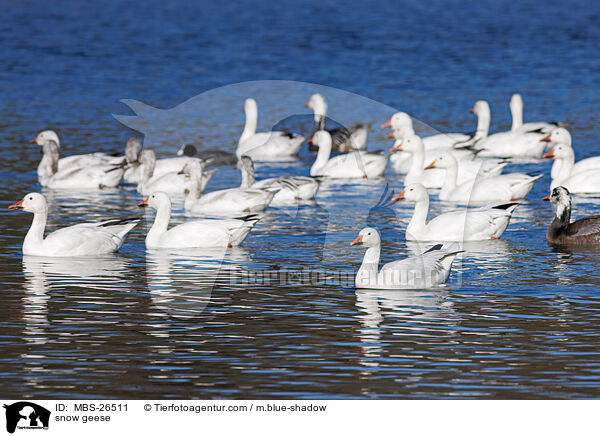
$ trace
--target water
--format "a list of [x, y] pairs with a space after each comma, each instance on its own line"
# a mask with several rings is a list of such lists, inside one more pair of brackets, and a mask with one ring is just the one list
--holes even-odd
[[[547, 194], [549, 161], [511, 165], [507, 170], [542, 171], [545, 175], [516, 214], [502, 240], [471, 244], [454, 269], [446, 288], [416, 291], [355, 291], [350, 277], [361, 261], [363, 249], [348, 246], [363, 225], [377, 225], [384, 236], [383, 261], [401, 258], [415, 248], [403, 241], [403, 231], [411, 214], [410, 204], [372, 209], [382, 195], [386, 180], [323, 186], [315, 205], [270, 209], [242, 246], [223, 255], [206, 251], [178, 253], [146, 252], [143, 242], [150, 220], [135, 229], [119, 254], [91, 261], [24, 258], [19, 250], [32, 216], [6, 210], [0, 216], [2, 305], [0, 309], [2, 397], [27, 398], [598, 398], [600, 394], [600, 277], [598, 252], [563, 252], [546, 246], [544, 234], [553, 210], [540, 199]], [[509, 127], [508, 99], [516, 90], [525, 96], [525, 121], [552, 119], [570, 121], [577, 158], [597, 154], [597, 86], [600, 76], [598, 5], [590, 1], [565, 11], [562, 2], [508, 4], [486, 1], [470, 5], [435, 2], [343, 7], [335, 2], [279, 2], [201, 4], [147, 2], [142, 6], [27, 2], [5, 3], [0, 28], [2, 58], [0, 79], [1, 205], [4, 209], [28, 192], [40, 190], [35, 173], [40, 151], [25, 142], [48, 125], [59, 130], [64, 155], [102, 149], [118, 151], [135, 131], [116, 121], [112, 114], [133, 115], [119, 100], [128, 97], [168, 110], [210, 89], [254, 80], [281, 79], [328, 85], [373, 99], [382, 105], [325, 89], [333, 117], [348, 124], [358, 120], [372, 123], [369, 148], [390, 147], [376, 127], [398, 108], [438, 130], [470, 131], [475, 125], [467, 110], [481, 97], [491, 102], [493, 131]], [[308, 112], [300, 106], [315, 88], [300, 83], [270, 94], [264, 84], [249, 83], [225, 87], [187, 103], [182, 114], [161, 112], [144, 140], [164, 155], [173, 153], [184, 139], [232, 150], [243, 123], [242, 99], [250, 95], [258, 98], [262, 129], [295, 114], [306, 126]], [[136, 214], [140, 198], [130, 186], [111, 192], [87, 194], [43, 191], [50, 201], [49, 231], [75, 222]], [[302, 161], [258, 166], [258, 176], [307, 173], [311, 158], [305, 150]], [[224, 188], [239, 183], [237, 171], [221, 167], [208, 189]], [[574, 217], [598, 213], [598, 199], [578, 197], [574, 202]], [[389, 171], [386, 181], [396, 192], [402, 185], [402, 179]], [[259, 277], [279, 269], [290, 272], [287, 280]], [[172, 220], [184, 222], [179, 200]], [[449, 208], [434, 200], [432, 214]], [[323, 274], [311, 283], [309, 272]]]

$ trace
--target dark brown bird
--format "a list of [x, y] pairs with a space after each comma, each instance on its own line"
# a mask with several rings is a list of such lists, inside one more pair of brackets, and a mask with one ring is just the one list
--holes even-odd
[[598, 246], [600, 249], [600, 215], [595, 215], [570, 222], [571, 212], [571, 199], [569, 191], [564, 187], [560, 186], [553, 189], [551, 194], [543, 199], [552, 202], [556, 208], [556, 215], [549, 227], [546, 234], [547, 241], [550, 245], [567, 246], [578, 246], [583, 247]]

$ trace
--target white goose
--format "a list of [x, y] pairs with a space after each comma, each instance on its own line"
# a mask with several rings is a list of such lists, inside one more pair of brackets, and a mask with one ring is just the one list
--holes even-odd
[[406, 187], [404, 191], [392, 198], [393, 202], [405, 200], [415, 202], [415, 208], [411, 219], [406, 229], [406, 239], [421, 241], [478, 241], [499, 238], [504, 232], [508, 225], [512, 214], [518, 203], [510, 203], [484, 207], [459, 210], [441, 214], [427, 222], [427, 218], [429, 210], [429, 196], [424, 186], [418, 183]]
[[146, 237], [145, 244], [148, 249], [159, 248], [191, 248], [214, 247], [231, 247], [240, 245], [252, 228], [260, 218], [255, 215], [248, 216], [242, 219], [209, 219], [189, 221], [168, 229], [171, 212], [171, 202], [168, 194], [159, 191], [153, 193], [145, 200], [138, 204], [139, 207], [150, 207], [156, 210], [155, 220]]
[[[89, 167], [95, 165], [107, 164], [116, 165], [122, 163], [124, 159], [123, 156], [113, 156], [100, 152], [93, 153], [69, 156], [58, 159], [58, 164], [57, 171], [60, 171], [77, 167]], [[38, 134], [35, 138], [29, 141], [42, 147], [52, 140], [60, 149], [60, 141], [57, 133], [52, 130], [44, 130]], [[126, 146], [126, 155], [132, 153], [136, 145], [132, 140], [129, 140]]]
[[552, 190], [559, 186], [566, 187], [570, 193], [600, 193], [600, 156], [584, 159], [576, 163], [574, 152], [571, 146], [571, 137], [567, 130], [563, 128], [558, 128], [542, 140], [556, 143], [550, 151], [543, 156], [545, 158], [554, 158], [554, 162], [551, 170], [551, 176], [552, 180], [550, 188]]
[[541, 133], [549, 133], [553, 130], [559, 127], [559, 123], [535, 122], [523, 123], [523, 101], [520, 94], [513, 94], [510, 101], [510, 107], [512, 122], [511, 131], [522, 132], [538, 131]]
[[[539, 140], [545, 135], [539, 132], [507, 131], [488, 135], [491, 116], [489, 105], [487, 101], [481, 100], [476, 102], [471, 111], [478, 116], [478, 125], [473, 144], [474, 149], [479, 151], [478, 156], [483, 157], [500, 157], [502, 158], [515, 157], [541, 158], [545, 147]], [[468, 140], [466, 144], [471, 144]]]
[[[461, 144], [460, 148], [454, 148], [450, 146], [446, 146], [435, 148], [432, 146], [426, 146], [424, 142], [425, 160], [429, 161], [436, 155], [443, 151], [452, 153], [458, 161], [466, 161], [475, 159], [475, 153], [466, 146]], [[412, 157], [411, 153], [400, 151], [393, 151], [390, 157], [391, 166], [394, 171], [399, 174], [407, 174], [411, 167]], [[415, 135], [411, 127], [407, 128], [396, 129], [385, 137], [395, 137], [396, 143], [400, 143], [407, 137]], [[396, 113], [393, 118], [403, 115], [411, 119], [406, 113]]]
[[258, 117], [258, 110], [256, 101], [249, 97], [245, 102], [244, 107], [246, 118], [245, 126], [238, 143], [236, 154], [239, 157], [246, 155], [251, 157], [255, 160], [269, 160], [288, 159], [296, 155], [304, 141], [305, 137], [300, 135], [279, 131], [273, 131], [260, 133], [256, 133]]
[[[188, 166], [204, 166], [205, 162], [195, 158], [189, 158], [183, 165], [183, 167], [176, 171], [164, 172], [158, 175], [154, 174], [155, 165], [157, 161], [153, 150], [144, 150], [141, 154], [139, 161], [140, 163], [139, 167], [141, 172], [141, 177], [140, 182], [137, 187], [137, 191], [143, 195], [148, 195], [153, 192], [158, 191], [162, 191], [172, 195], [180, 195], [189, 192], [190, 179], [183, 170]], [[202, 172], [202, 181], [200, 187], [202, 193], [211, 177], [218, 171], [215, 169], [211, 171]]]
[[310, 200], [314, 198], [319, 188], [319, 181], [313, 177], [295, 176], [286, 176], [255, 181], [255, 171], [254, 164], [251, 158], [247, 156], [241, 156], [238, 166], [242, 173], [242, 179], [241, 188], [265, 189], [278, 188], [279, 190], [275, 195], [273, 199], [273, 203], [286, 203], [298, 200]]
[[69, 166], [62, 170], [58, 169], [59, 151], [57, 144], [52, 140], [48, 140], [43, 147], [43, 156], [37, 169], [39, 182], [42, 186], [54, 189], [85, 190], [91, 190], [116, 187], [121, 181], [124, 171], [123, 165], [96, 164], [84, 167], [74, 166]]
[[221, 216], [232, 216], [263, 211], [269, 205], [280, 188], [278, 187], [264, 189], [244, 188], [240, 187], [214, 191], [202, 195], [201, 189], [202, 169], [200, 166], [185, 166], [184, 171], [190, 182], [189, 187], [189, 192], [185, 200], [184, 207], [187, 214], [194, 215]]
[[346, 152], [366, 149], [368, 132], [368, 126], [365, 124], [357, 124], [349, 128], [343, 127], [331, 129], [326, 129], [325, 124], [327, 113], [327, 104], [324, 97], [320, 94], [313, 94], [304, 106], [313, 110], [315, 123], [313, 131], [309, 140], [309, 144], [312, 144], [313, 140], [312, 138], [317, 131], [325, 130], [332, 136], [332, 151]]
[[[212, 162], [212, 160], [199, 159], [199, 158], [186, 155], [182, 155], [182, 156], [158, 159], [154, 155], [154, 167], [152, 173], [152, 178], [157, 178], [168, 173], [176, 173], [182, 170], [185, 164], [190, 161], [199, 160], [205, 165]], [[144, 170], [141, 161], [142, 147], [138, 139], [139, 147], [131, 148], [130, 153], [127, 157], [128, 167], [125, 172], [124, 177], [125, 182], [135, 184], [139, 184], [144, 177]], [[145, 159], [150, 159], [147, 155]]]
[[514, 201], [517, 199], [525, 198], [532, 188], [535, 182], [542, 177], [542, 175], [532, 176], [526, 174], [520, 173], [503, 174], [495, 176], [475, 179], [461, 184], [457, 184], [457, 162], [451, 154], [443, 153], [432, 162], [425, 168], [442, 168], [446, 169], [446, 174], [444, 183], [439, 194], [439, 200], [456, 202], [465, 204], [471, 202], [480, 203], [485, 202], [508, 201]]
[[361, 230], [358, 236], [350, 245], [358, 245], [367, 247], [361, 266], [357, 273], [355, 280], [355, 288], [384, 289], [397, 289], [430, 288], [445, 283], [448, 278], [453, 260], [460, 251], [453, 251], [443, 250], [441, 244], [434, 246], [422, 254], [405, 259], [384, 264], [379, 271], [379, 265], [381, 245], [380, 236], [376, 229], [367, 227]]
[[332, 142], [330, 134], [322, 130], [315, 133], [313, 137], [313, 143], [319, 148], [316, 159], [311, 168], [310, 173], [311, 176], [321, 176], [335, 178], [374, 178], [383, 176], [389, 155], [359, 151], [341, 155], [330, 158]]
[[600, 156], [591, 157], [575, 162], [575, 158], [574, 151], [572, 147], [572, 140], [571, 135], [567, 129], [563, 128], [557, 128], [548, 135], [540, 140], [546, 142], [553, 146], [553, 150], [543, 156], [545, 158], [555, 157], [555, 161], [552, 167], [551, 174], [552, 179], [558, 178], [561, 172], [561, 167], [564, 171], [561, 178], [581, 172], [596, 169], [600, 169]]
[[[409, 185], [415, 183], [420, 183], [429, 188], [441, 188], [444, 183], [446, 170], [442, 169], [432, 169], [425, 172], [425, 157], [426, 153], [421, 138], [416, 135], [410, 135], [405, 137], [401, 142], [397, 140], [390, 152], [403, 151], [411, 154], [411, 165], [409, 170], [404, 179], [404, 184]], [[488, 177], [499, 175], [508, 163], [495, 159], [476, 159], [472, 160], [462, 160], [457, 162], [457, 184], [461, 184], [479, 177]], [[438, 150], [432, 149], [429, 153], [434, 159], [436, 155], [430, 152], [442, 153]]]
[[23, 210], [34, 214], [33, 222], [24, 240], [23, 255], [63, 257], [89, 256], [107, 254], [117, 251], [122, 245], [125, 237], [129, 231], [133, 229], [140, 220], [140, 218], [119, 219], [93, 223], [83, 223], [63, 228], [49, 234], [44, 239], [44, 234], [48, 213], [48, 207], [45, 197], [38, 193], [30, 193], [18, 202], [10, 206], [9, 209]]
[[[394, 133], [397, 132], [401, 139], [415, 134], [412, 119], [406, 112], [397, 112], [385, 123], [381, 125], [381, 129], [390, 128], [394, 131], [385, 137], [387, 138], [395, 137]], [[445, 134], [442, 133], [428, 136], [422, 138], [423, 143], [425, 150], [429, 149], [450, 147], [454, 146], [457, 142], [463, 142], [468, 140], [473, 136], [469, 134], [459, 133], [449, 133]]]

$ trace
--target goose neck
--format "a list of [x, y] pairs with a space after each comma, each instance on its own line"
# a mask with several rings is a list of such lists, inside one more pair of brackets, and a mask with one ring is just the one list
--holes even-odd
[[245, 109], [245, 125], [239, 141], [240, 143], [255, 135], [257, 127], [257, 116], [258, 118], [257, 108], [253, 105], [248, 105]]
[[409, 223], [406, 230], [407, 235], [415, 234], [421, 231], [426, 225], [426, 221], [428, 213], [429, 207], [429, 198], [422, 198], [415, 203], [413, 214]]
[[31, 251], [31, 249], [38, 248], [42, 245], [44, 237], [44, 233], [47, 220], [47, 206], [44, 210], [40, 211], [34, 213], [33, 220], [30, 228], [24, 240], [23, 248], [24, 252], [27, 251]]

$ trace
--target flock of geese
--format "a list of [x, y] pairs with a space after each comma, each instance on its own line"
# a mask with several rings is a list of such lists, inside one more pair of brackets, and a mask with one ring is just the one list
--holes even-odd
[[[391, 200], [415, 203], [413, 213], [405, 232], [407, 240], [431, 242], [432, 246], [421, 254], [379, 266], [381, 239], [376, 228], [363, 228], [351, 244], [367, 247], [355, 281], [357, 288], [395, 289], [432, 287], [446, 282], [455, 256], [461, 252], [458, 242], [500, 238], [508, 226], [512, 213], [542, 175], [503, 172], [511, 158], [552, 158], [550, 195], [545, 198], [556, 206], [556, 215], [546, 234], [550, 244], [573, 246], [600, 245], [600, 215], [571, 222], [571, 193], [600, 194], [600, 156], [576, 162], [570, 132], [561, 124], [543, 122], [523, 123], [523, 100], [517, 93], [511, 99], [512, 127], [510, 131], [489, 134], [491, 115], [487, 101], [477, 101], [471, 110], [477, 117], [477, 129], [472, 133], [444, 133], [421, 138], [415, 134], [411, 117], [403, 112], [396, 113], [380, 127], [392, 129], [387, 136], [396, 140], [389, 152], [367, 152], [368, 125], [360, 124], [347, 128], [327, 129], [327, 103], [322, 95], [314, 94], [305, 105], [314, 112], [314, 131], [307, 137], [282, 131], [257, 132], [258, 109], [255, 99], [247, 99], [244, 106], [246, 120], [235, 154], [216, 151], [202, 154], [192, 145], [184, 145], [176, 156], [158, 159], [152, 150], [144, 149], [137, 138], [129, 139], [122, 157], [100, 152], [60, 158], [60, 140], [55, 131], [41, 131], [32, 142], [42, 147], [43, 155], [37, 169], [39, 184], [48, 189], [98, 190], [126, 183], [137, 185], [137, 192], [146, 198], [138, 205], [156, 210], [155, 219], [145, 239], [147, 249], [170, 249], [238, 246], [243, 242], [269, 205], [314, 199], [322, 179], [382, 178], [389, 163], [394, 172], [404, 175], [404, 190]], [[46, 199], [41, 193], [30, 193], [8, 208], [33, 212], [33, 221], [23, 243], [23, 255], [62, 257], [95, 256], [118, 251], [126, 236], [141, 221], [140, 217], [72, 225], [45, 235], [48, 207]], [[316, 156], [307, 176], [288, 176], [256, 180], [254, 162], [287, 160], [297, 155], [305, 141]], [[242, 174], [241, 186], [209, 192], [204, 191], [217, 169], [208, 169], [208, 165], [235, 163]], [[439, 189], [438, 199], [459, 205], [474, 204], [480, 207], [460, 208], [428, 219], [430, 188]], [[183, 196], [186, 216], [202, 216], [169, 228], [173, 196]]]

